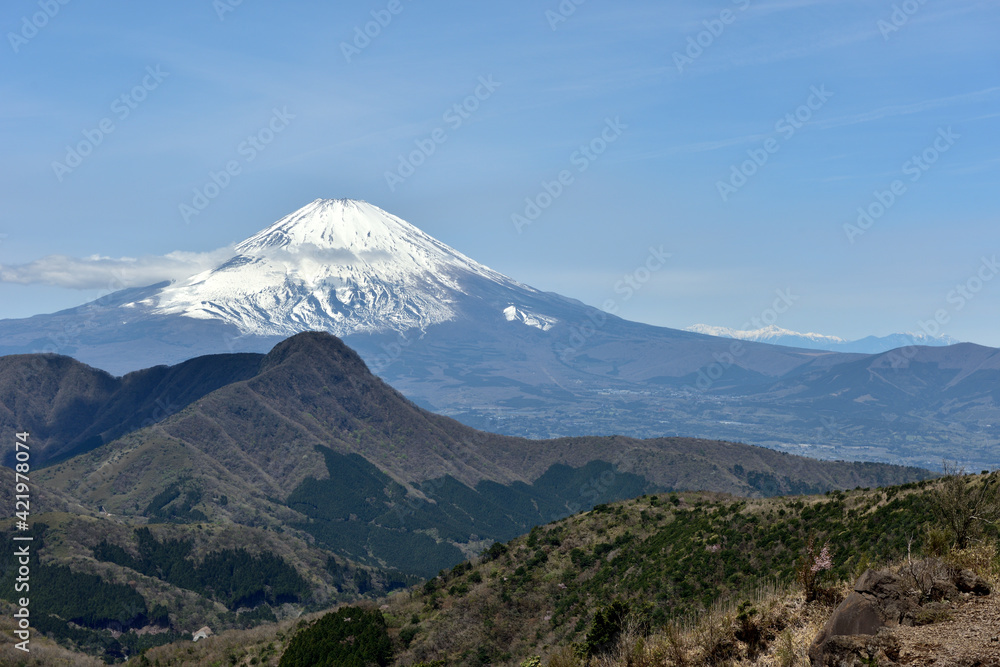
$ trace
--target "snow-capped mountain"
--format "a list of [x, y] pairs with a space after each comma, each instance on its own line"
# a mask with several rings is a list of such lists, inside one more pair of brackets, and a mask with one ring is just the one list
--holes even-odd
[[454, 352], [453, 337], [487, 347], [486, 338], [498, 336], [495, 348], [505, 347], [511, 337], [541, 335], [566, 345], [552, 333], [554, 326], [592, 321], [591, 308], [574, 300], [526, 286], [473, 260], [403, 220], [367, 202], [348, 199], [318, 199], [235, 245], [231, 256], [216, 267], [181, 280], [122, 290], [80, 307], [23, 320], [0, 320], [0, 355], [44, 351], [63, 353], [117, 374], [160, 364], [173, 364], [199, 355], [223, 352], [265, 352], [282, 339], [304, 331], [323, 330], [349, 340], [375, 368], [400, 359], [400, 347], [422, 339], [430, 328], [436, 333], [427, 341]]
[[[471, 295], [470, 283], [485, 282], [517, 292], [538, 292], [499, 274], [442, 243], [407, 222], [367, 202], [344, 199], [318, 199], [235, 246], [236, 255], [218, 267], [172, 285], [133, 304], [157, 315], [177, 315], [206, 320], [219, 320], [236, 326], [242, 335], [289, 336], [308, 329], [325, 330], [342, 337], [353, 334], [420, 329], [456, 318], [456, 302]], [[531, 326], [551, 325], [555, 319], [524, 314], [525, 304], [513, 303], [502, 306], [522, 314], [515, 318]]]
[[742, 330], [701, 324], [697, 324], [684, 329], [688, 331], [713, 336], [810, 349], [871, 354], [876, 354], [907, 346], [947, 346], [961, 342], [949, 336], [930, 336], [922, 332], [893, 334], [880, 337], [870, 336], [857, 340], [849, 341], [839, 337], [815, 333], [803, 333], [781, 328], [773, 325], [754, 330]]

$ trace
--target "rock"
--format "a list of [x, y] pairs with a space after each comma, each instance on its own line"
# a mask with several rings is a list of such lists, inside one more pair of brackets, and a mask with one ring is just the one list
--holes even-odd
[[991, 588], [986, 581], [974, 573], [968, 570], [963, 570], [956, 574], [954, 579], [955, 585], [959, 591], [963, 592], [972, 593], [978, 596], [983, 596], [991, 594]]
[[840, 666], [867, 664], [879, 653], [881, 662], [898, 659], [898, 641], [891, 632], [892, 626], [935, 623], [948, 617], [948, 605], [943, 601], [961, 598], [963, 593], [990, 595], [990, 585], [968, 570], [956, 571], [938, 559], [928, 558], [911, 563], [895, 572], [888, 570], [867, 570], [855, 583], [853, 592], [835, 610], [809, 648], [809, 656], [813, 667]]
[[874, 603], [859, 592], [853, 592], [837, 607], [824, 627], [814, 640], [809, 650], [810, 659], [814, 667], [835, 663], [827, 663], [824, 658], [834, 646], [838, 647], [837, 654], [843, 654], [843, 647], [840, 638], [847, 636], [868, 635], [873, 636], [885, 625]]
[[858, 593], [851, 593], [837, 608], [827, 623], [828, 636], [861, 634], [868, 635], [874, 635], [885, 624], [874, 604], [864, 596]]
[[831, 637], [823, 654], [818, 661], [813, 659], [813, 667], [856, 667], [873, 664], [887, 667], [894, 664], [900, 658], [900, 643], [887, 628], [882, 628], [876, 635], [844, 635]]
[[859, 578], [854, 587], [856, 592], [864, 595], [875, 604], [876, 610], [884, 623], [893, 625], [909, 621], [919, 606], [919, 591], [914, 590], [914, 582], [907, 582], [904, 577], [887, 570], [868, 570]]
[[869, 569], [857, 580], [854, 586], [854, 590], [859, 593], [865, 593], [879, 597], [884, 597], [889, 595], [902, 593], [901, 577], [887, 570], [873, 570]]

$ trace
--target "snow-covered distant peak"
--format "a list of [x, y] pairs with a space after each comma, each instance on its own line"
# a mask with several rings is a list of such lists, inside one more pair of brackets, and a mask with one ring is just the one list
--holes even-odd
[[782, 338], [799, 338], [819, 343], [842, 344], [848, 342], [841, 338], [815, 333], [801, 333], [785, 329], [772, 325], [754, 330], [741, 330], [724, 327], [720, 327], [702, 324], [697, 324], [685, 329], [687, 331], [715, 336], [760, 342], [770, 342]]
[[857, 340], [849, 341], [835, 336], [813, 333], [802, 333], [780, 328], [773, 325], [755, 330], [742, 330], [699, 324], [684, 329], [687, 331], [714, 336], [779, 345], [812, 349], [870, 354], [876, 354], [911, 345], [936, 346], [946, 346], [960, 342], [949, 336], [930, 336], [921, 332], [892, 334], [885, 336], [870, 336]]
[[933, 336], [923, 332], [907, 332], [900, 334], [894, 334], [909, 339], [913, 345], [944, 346], [957, 344], [961, 342], [960, 340], [948, 335]]

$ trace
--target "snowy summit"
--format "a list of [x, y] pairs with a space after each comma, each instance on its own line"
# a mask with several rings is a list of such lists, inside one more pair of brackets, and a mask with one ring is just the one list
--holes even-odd
[[367, 202], [347, 199], [318, 199], [235, 246], [236, 255], [218, 267], [169, 286], [135, 305], [151, 309], [154, 314], [177, 314], [200, 319], [220, 320], [236, 325], [243, 334], [288, 336], [307, 329], [325, 330], [338, 335], [419, 329], [455, 318], [454, 303], [467, 294], [470, 279], [511, 288], [534, 291], [470, 259], [403, 220]]

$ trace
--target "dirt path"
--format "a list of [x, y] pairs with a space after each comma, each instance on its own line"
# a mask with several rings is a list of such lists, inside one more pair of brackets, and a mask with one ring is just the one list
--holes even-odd
[[949, 620], [922, 626], [896, 628], [894, 633], [902, 643], [898, 665], [949, 667], [977, 667], [1000, 666], [1000, 593], [994, 591], [991, 595], [954, 603]]

